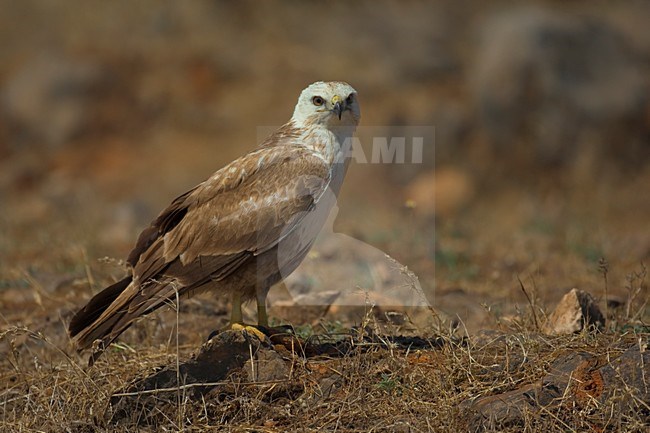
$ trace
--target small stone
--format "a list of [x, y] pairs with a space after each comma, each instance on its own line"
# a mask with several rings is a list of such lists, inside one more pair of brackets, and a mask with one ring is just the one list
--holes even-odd
[[602, 328], [605, 324], [605, 319], [594, 299], [588, 292], [573, 288], [561, 300], [549, 317], [543, 328], [543, 333], [554, 335], [558, 335], [569, 334], [579, 332], [586, 326], [593, 326], [597, 328]]
[[254, 361], [248, 360], [244, 365], [243, 370], [246, 374], [249, 382], [267, 382], [287, 380], [289, 376], [290, 369], [286, 362], [283, 360], [281, 355], [274, 351], [270, 350], [261, 350], [257, 352]]

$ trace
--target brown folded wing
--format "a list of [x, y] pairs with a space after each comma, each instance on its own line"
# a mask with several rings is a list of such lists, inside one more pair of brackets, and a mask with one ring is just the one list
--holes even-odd
[[103, 296], [110, 302], [107, 306], [93, 300], [102, 297], [100, 293], [83, 309], [74, 318], [69, 328], [80, 349], [87, 348], [97, 339], [101, 339], [104, 347], [112, 341], [136, 319], [180, 295], [187, 295], [213, 281], [219, 281], [236, 272], [250, 258], [273, 247], [296, 228], [326, 190], [330, 180], [329, 166], [322, 158], [307, 149], [292, 145], [260, 148], [233, 162], [193, 189], [175, 199], [139, 237], [135, 247], [128, 257], [128, 262], [132, 267], [132, 282], [117, 296]]

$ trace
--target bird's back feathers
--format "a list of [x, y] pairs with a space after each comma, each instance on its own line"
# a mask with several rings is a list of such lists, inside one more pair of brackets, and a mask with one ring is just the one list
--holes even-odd
[[69, 330], [80, 350], [91, 347], [96, 340], [100, 341], [91, 362], [138, 317], [180, 297], [190, 295], [212, 283], [223, 281], [256, 256], [270, 250], [295, 228], [316, 203], [327, 187], [330, 177], [330, 168], [326, 162], [312, 151], [299, 146], [279, 144], [275, 146], [260, 148], [229, 164], [198, 186], [175, 199], [141, 234], [127, 261], [131, 268], [131, 275], [97, 294], [72, 320]]

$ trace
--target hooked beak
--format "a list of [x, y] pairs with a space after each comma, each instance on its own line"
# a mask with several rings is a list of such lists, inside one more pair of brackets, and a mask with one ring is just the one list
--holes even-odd
[[332, 103], [333, 107], [331, 111], [341, 120], [342, 115], [343, 111], [347, 108], [344, 102], [340, 96], [336, 95], [332, 98]]

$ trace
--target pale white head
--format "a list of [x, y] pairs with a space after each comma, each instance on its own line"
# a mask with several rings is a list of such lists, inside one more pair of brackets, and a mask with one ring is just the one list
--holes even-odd
[[360, 108], [355, 89], [345, 82], [334, 81], [332, 82], [315, 82], [302, 91], [292, 117], [293, 122], [298, 126], [304, 126], [321, 125], [329, 129], [335, 129], [339, 127], [355, 127], [360, 121]]

